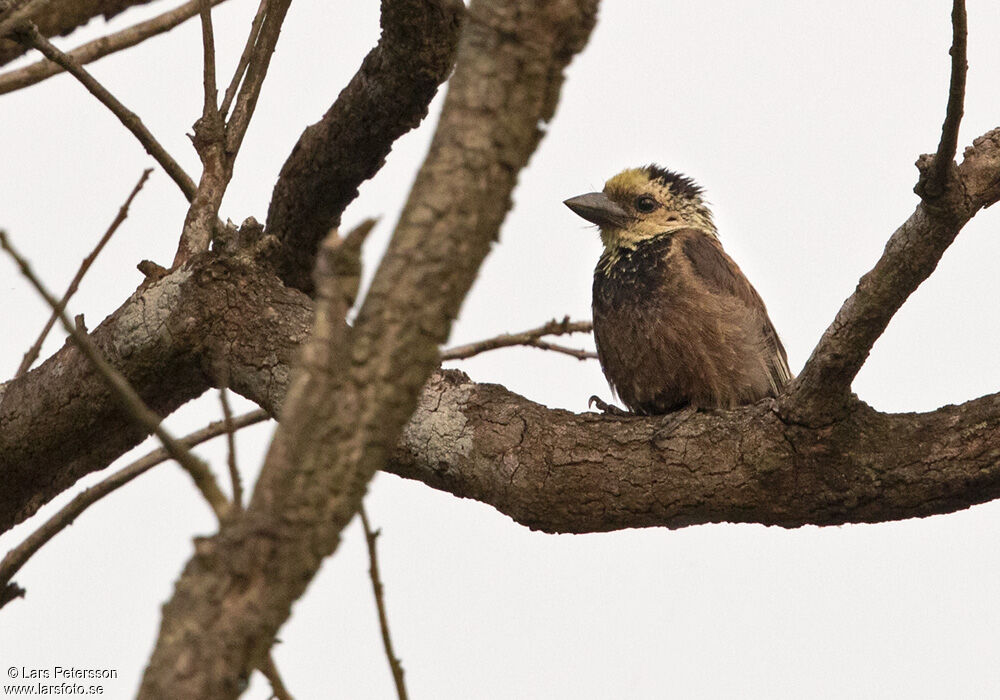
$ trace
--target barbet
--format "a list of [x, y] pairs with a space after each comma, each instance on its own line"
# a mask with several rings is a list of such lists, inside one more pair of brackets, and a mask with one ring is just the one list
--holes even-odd
[[687, 177], [653, 165], [626, 170], [607, 181], [603, 192], [586, 194], [564, 201], [577, 215], [599, 226], [604, 249], [595, 271], [593, 286], [593, 325], [599, 360], [610, 386], [631, 412], [648, 415], [666, 413], [684, 407], [729, 408], [777, 395], [791, 377], [784, 348], [770, 320], [761, 297], [723, 249], [700, 187]]

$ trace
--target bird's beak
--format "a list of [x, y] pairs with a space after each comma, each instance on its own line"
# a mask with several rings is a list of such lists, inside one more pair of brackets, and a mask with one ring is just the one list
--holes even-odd
[[629, 219], [628, 212], [601, 192], [594, 192], [566, 199], [563, 203], [575, 213], [586, 220], [602, 227], [611, 227], [620, 228], [625, 226]]

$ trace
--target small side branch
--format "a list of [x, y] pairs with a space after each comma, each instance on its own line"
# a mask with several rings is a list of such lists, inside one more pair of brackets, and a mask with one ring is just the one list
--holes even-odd
[[196, 188], [193, 181], [155, 138], [136, 114], [128, 109], [91, 75], [75, 60], [57, 48], [43, 36], [33, 24], [17, 34], [19, 41], [39, 50], [48, 59], [58, 64], [75, 77], [103, 104], [108, 107], [129, 131], [136, 137], [146, 150], [178, 185], [184, 195], [189, 201], [193, 199]]
[[256, 13], [252, 21], [250, 31], [243, 51], [219, 110], [224, 119], [228, 113], [229, 109], [246, 72], [264, 19], [268, 4], [268, 0], [261, 0]]
[[243, 489], [236, 456], [235, 433], [236, 427], [228, 397], [228, 391], [224, 385], [219, 389], [219, 396], [224, 418], [224, 424], [226, 428], [227, 440], [227, 462], [229, 470], [232, 488], [232, 503], [237, 512], [241, 511], [243, 507]]
[[[229, 502], [219, 488], [209, 467], [163, 427], [161, 417], [150, 409], [122, 375], [105, 360], [102, 353], [88, 336], [80, 331], [62, 309], [58, 314], [61, 323], [76, 345], [103, 379], [130, 417], [147, 432], [156, 434], [167, 451], [191, 476], [195, 484], [215, 513], [221, 523], [229, 512]], [[11, 245], [5, 232], [0, 229], [0, 245], [14, 260], [24, 276], [53, 309], [57, 309], [59, 303], [34, 274], [26, 260]]]
[[[61, 531], [70, 525], [89, 507], [150, 469], [170, 459], [172, 455], [162, 447], [154, 450], [93, 486], [81, 492], [17, 546], [8, 552], [0, 562], [0, 586], [8, 585], [11, 580], [37, 551]], [[190, 448], [203, 443], [224, 433], [229, 433], [268, 420], [270, 416], [266, 411], [258, 409], [233, 418], [231, 422], [221, 421], [215, 422], [180, 439], [181, 443]]]
[[359, 508], [359, 514], [363, 527], [369, 555], [370, 573], [379, 620], [381, 634], [385, 652], [392, 674], [399, 700], [407, 700], [407, 693], [404, 681], [404, 671], [400, 661], [395, 654], [391, 639], [388, 623], [388, 619], [384, 601], [383, 588], [379, 572], [376, 545], [376, 541], [381, 531], [372, 531], [363, 503]]
[[25, 355], [16, 373], [15, 378], [22, 376], [31, 366], [37, 358], [45, 339], [58, 318], [58, 314], [65, 308], [69, 300], [76, 291], [82, 279], [96, 258], [127, 216], [130, 205], [145, 183], [152, 171], [151, 169], [146, 169], [120, 209], [114, 220], [89, 255], [85, 257], [58, 305], [48, 320], [36, 341]]
[[211, 5], [210, 0], [200, 0], [200, 15], [202, 27], [203, 51], [203, 80], [204, 94], [203, 117], [207, 119], [218, 113], [217, 100], [216, 69], [216, 62], [214, 40], [214, 32], [211, 15]]
[[906, 299], [935, 269], [939, 260], [963, 227], [978, 211], [996, 201], [1000, 190], [1000, 129], [996, 129], [975, 140], [959, 166], [954, 165], [958, 130], [962, 115], [967, 67], [966, 52], [967, 25], [964, 0], [954, 0], [952, 17], [953, 23], [952, 68], [947, 111], [938, 148], [934, 156], [921, 156], [916, 164], [921, 174], [915, 190], [923, 200], [905, 223], [890, 237], [883, 254], [872, 270], [862, 277], [854, 293], [846, 300], [799, 375], [780, 402], [781, 415], [787, 420], [813, 426], [829, 424], [843, 416], [850, 405], [850, 387], [875, 343]]
[[[124, 49], [130, 48], [150, 38], [166, 32], [198, 14], [201, 0], [190, 1], [149, 20], [144, 21], [122, 30], [86, 43], [68, 52], [68, 56], [83, 65]], [[64, 69], [57, 63], [45, 59], [32, 64], [0, 75], [0, 95], [15, 91], [41, 82], [52, 76], [62, 73]], [[212, 0], [213, 7], [227, 0]]]
[[942, 133], [932, 167], [924, 185], [924, 191], [928, 197], [935, 197], [943, 193], [949, 168], [953, 163], [957, 149], [959, 127], [963, 116], [966, 79], [968, 67], [967, 56], [967, 14], [964, 0], [953, 0], [952, 18], [953, 38], [950, 51], [951, 59], [951, 73], [946, 115], [942, 128]]
[[539, 327], [518, 333], [502, 334], [492, 338], [444, 350], [441, 354], [442, 361], [466, 359], [490, 350], [514, 346], [526, 346], [563, 353], [581, 360], [597, 358], [596, 353], [562, 346], [541, 340], [543, 336], [591, 332], [593, 327], [590, 321], [571, 321], [567, 315], [561, 321], [554, 319]]

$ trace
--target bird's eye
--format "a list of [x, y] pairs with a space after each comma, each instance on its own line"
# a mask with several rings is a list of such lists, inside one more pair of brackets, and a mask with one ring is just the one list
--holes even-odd
[[658, 203], [652, 196], [646, 195], [641, 195], [636, 199], [634, 204], [637, 211], [644, 213], [649, 213], [653, 211], [658, 207]]

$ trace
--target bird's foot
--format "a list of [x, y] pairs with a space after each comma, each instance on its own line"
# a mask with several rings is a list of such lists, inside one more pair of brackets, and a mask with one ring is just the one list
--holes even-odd
[[588, 401], [588, 408], [595, 406], [606, 415], [619, 416], [629, 416], [633, 414], [616, 406], [605, 402], [596, 395], [592, 395]]

